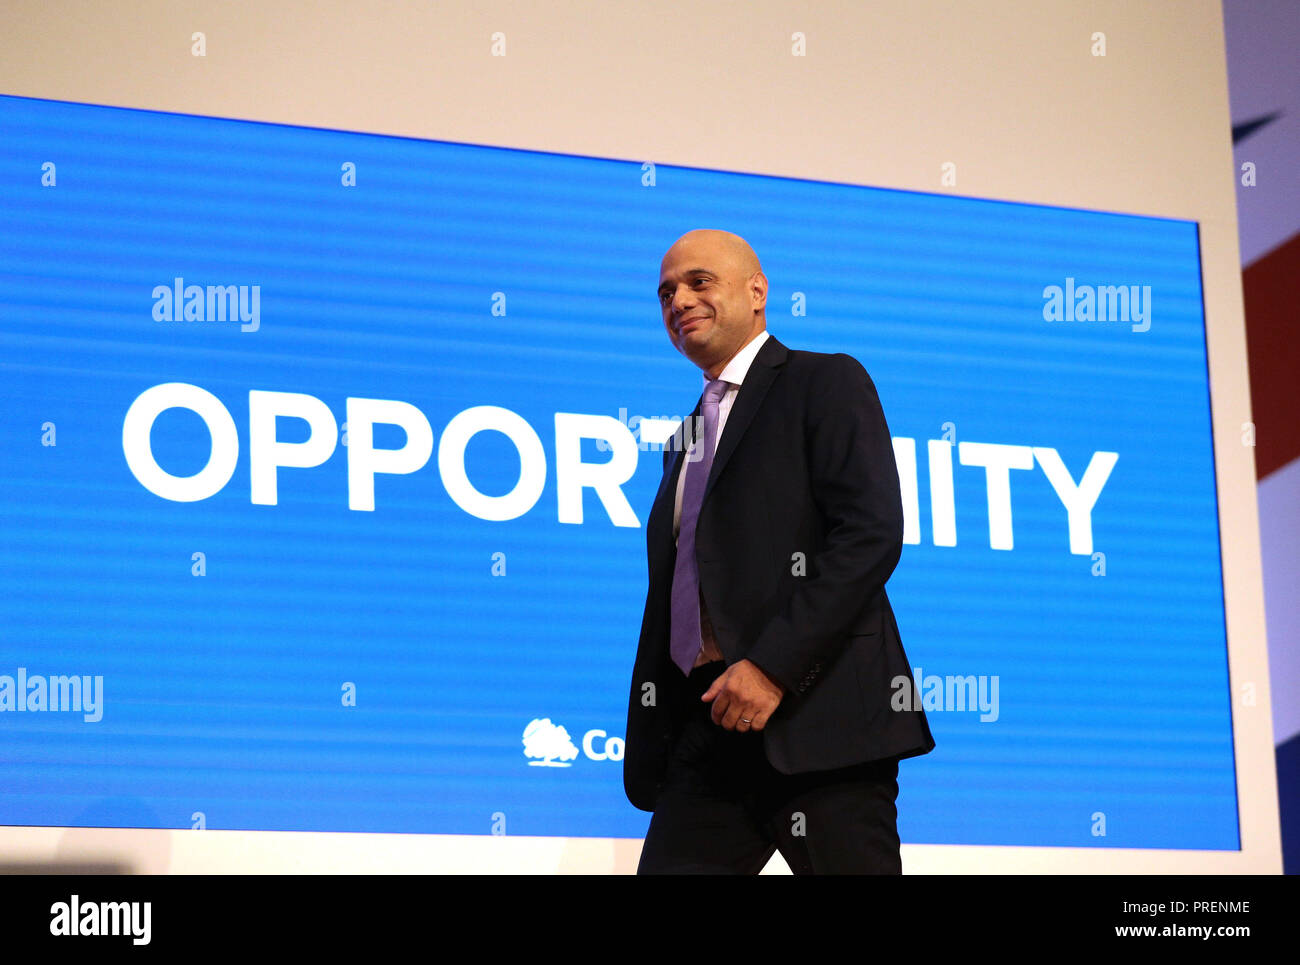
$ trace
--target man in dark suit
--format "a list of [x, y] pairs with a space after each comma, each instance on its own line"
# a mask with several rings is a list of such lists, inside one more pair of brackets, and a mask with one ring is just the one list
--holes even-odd
[[930, 752], [934, 744], [923, 710], [890, 706], [900, 679], [913, 680], [884, 586], [901, 555], [903, 523], [900, 489], [890, 435], [873, 383], [862, 366], [849, 355], [790, 351], [766, 331], [767, 280], [750, 245], [730, 232], [697, 229], [677, 240], [661, 263], [659, 294], [664, 324], [672, 344], [703, 372], [706, 392], [664, 452], [664, 475], [646, 525], [649, 583], [629, 702], [624, 763], [625, 791], [635, 807], [652, 812], [638, 873], [758, 873], [778, 847], [795, 873], [902, 873], [896, 809], [898, 760]]

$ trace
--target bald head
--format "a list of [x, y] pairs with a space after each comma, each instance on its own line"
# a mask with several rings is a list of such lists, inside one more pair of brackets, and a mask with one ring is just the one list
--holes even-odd
[[684, 234], [676, 241], [665, 256], [664, 262], [681, 246], [700, 253], [709, 253], [721, 260], [734, 272], [747, 278], [761, 270], [760, 262], [750, 245], [740, 236], [730, 232], [718, 229], [695, 229]]
[[662, 259], [658, 292], [665, 326], [672, 344], [711, 378], [715, 378], [736, 353], [765, 328], [766, 280], [755, 252], [741, 236], [720, 229], [695, 229], [677, 239]]

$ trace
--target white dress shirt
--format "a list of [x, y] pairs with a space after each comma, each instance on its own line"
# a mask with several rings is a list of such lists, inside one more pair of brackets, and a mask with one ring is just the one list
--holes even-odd
[[[719, 402], [719, 418], [714, 443], [715, 454], [736, 396], [756, 354], [769, 337], [769, 333], [765, 330], [757, 335], [740, 350], [720, 373], [719, 378], [730, 383]], [[679, 536], [681, 509], [687, 472], [699, 471], [703, 464], [703, 460], [693, 461], [684, 458], [682, 471], [678, 477], [675, 502], [673, 529], [675, 540]], [[701, 373], [705, 386], [710, 381], [706, 373]]]
[[[718, 425], [714, 441], [714, 454], [716, 454], [734, 400], [755, 356], [769, 336], [766, 329], [757, 335], [738, 352], [718, 376], [729, 384], [719, 401]], [[701, 632], [702, 644], [694, 662], [695, 667], [713, 661], [723, 661], [724, 657], [719, 648], [705, 602], [701, 593]], [[687, 472], [700, 472], [703, 467], [703, 460], [693, 461], [684, 458], [682, 469], [678, 477], [675, 500], [674, 517], [674, 537], [676, 542], [679, 535], [682, 500]], [[702, 372], [706, 388], [709, 381], [707, 374]]]

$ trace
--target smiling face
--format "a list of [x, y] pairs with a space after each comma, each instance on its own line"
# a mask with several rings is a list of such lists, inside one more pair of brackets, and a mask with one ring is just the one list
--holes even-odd
[[665, 328], [674, 347], [714, 379], [745, 344], [765, 328], [767, 281], [751, 248], [742, 238], [728, 232], [702, 228], [685, 234], [667, 251], [661, 264], [658, 294]]

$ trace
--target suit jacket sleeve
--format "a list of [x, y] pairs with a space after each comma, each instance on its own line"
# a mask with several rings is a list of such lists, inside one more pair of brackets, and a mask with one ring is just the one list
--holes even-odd
[[854, 622], [873, 598], [881, 591], [900, 559], [903, 539], [903, 516], [900, 487], [890, 434], [873, 382], [859, 361], [843, 353], [829, 356], [823, 371], [811, 382], [805, 413], [806, 454], [812, 498], [825, 526], [823, 545], [805, 548], [808, 575], [800, 578], [781, 612], [765, 626], [745, 656], [784, 686], [787, 696], [798, 696], [796, 686], [815, 664], [829, 665], [845, 646]]

